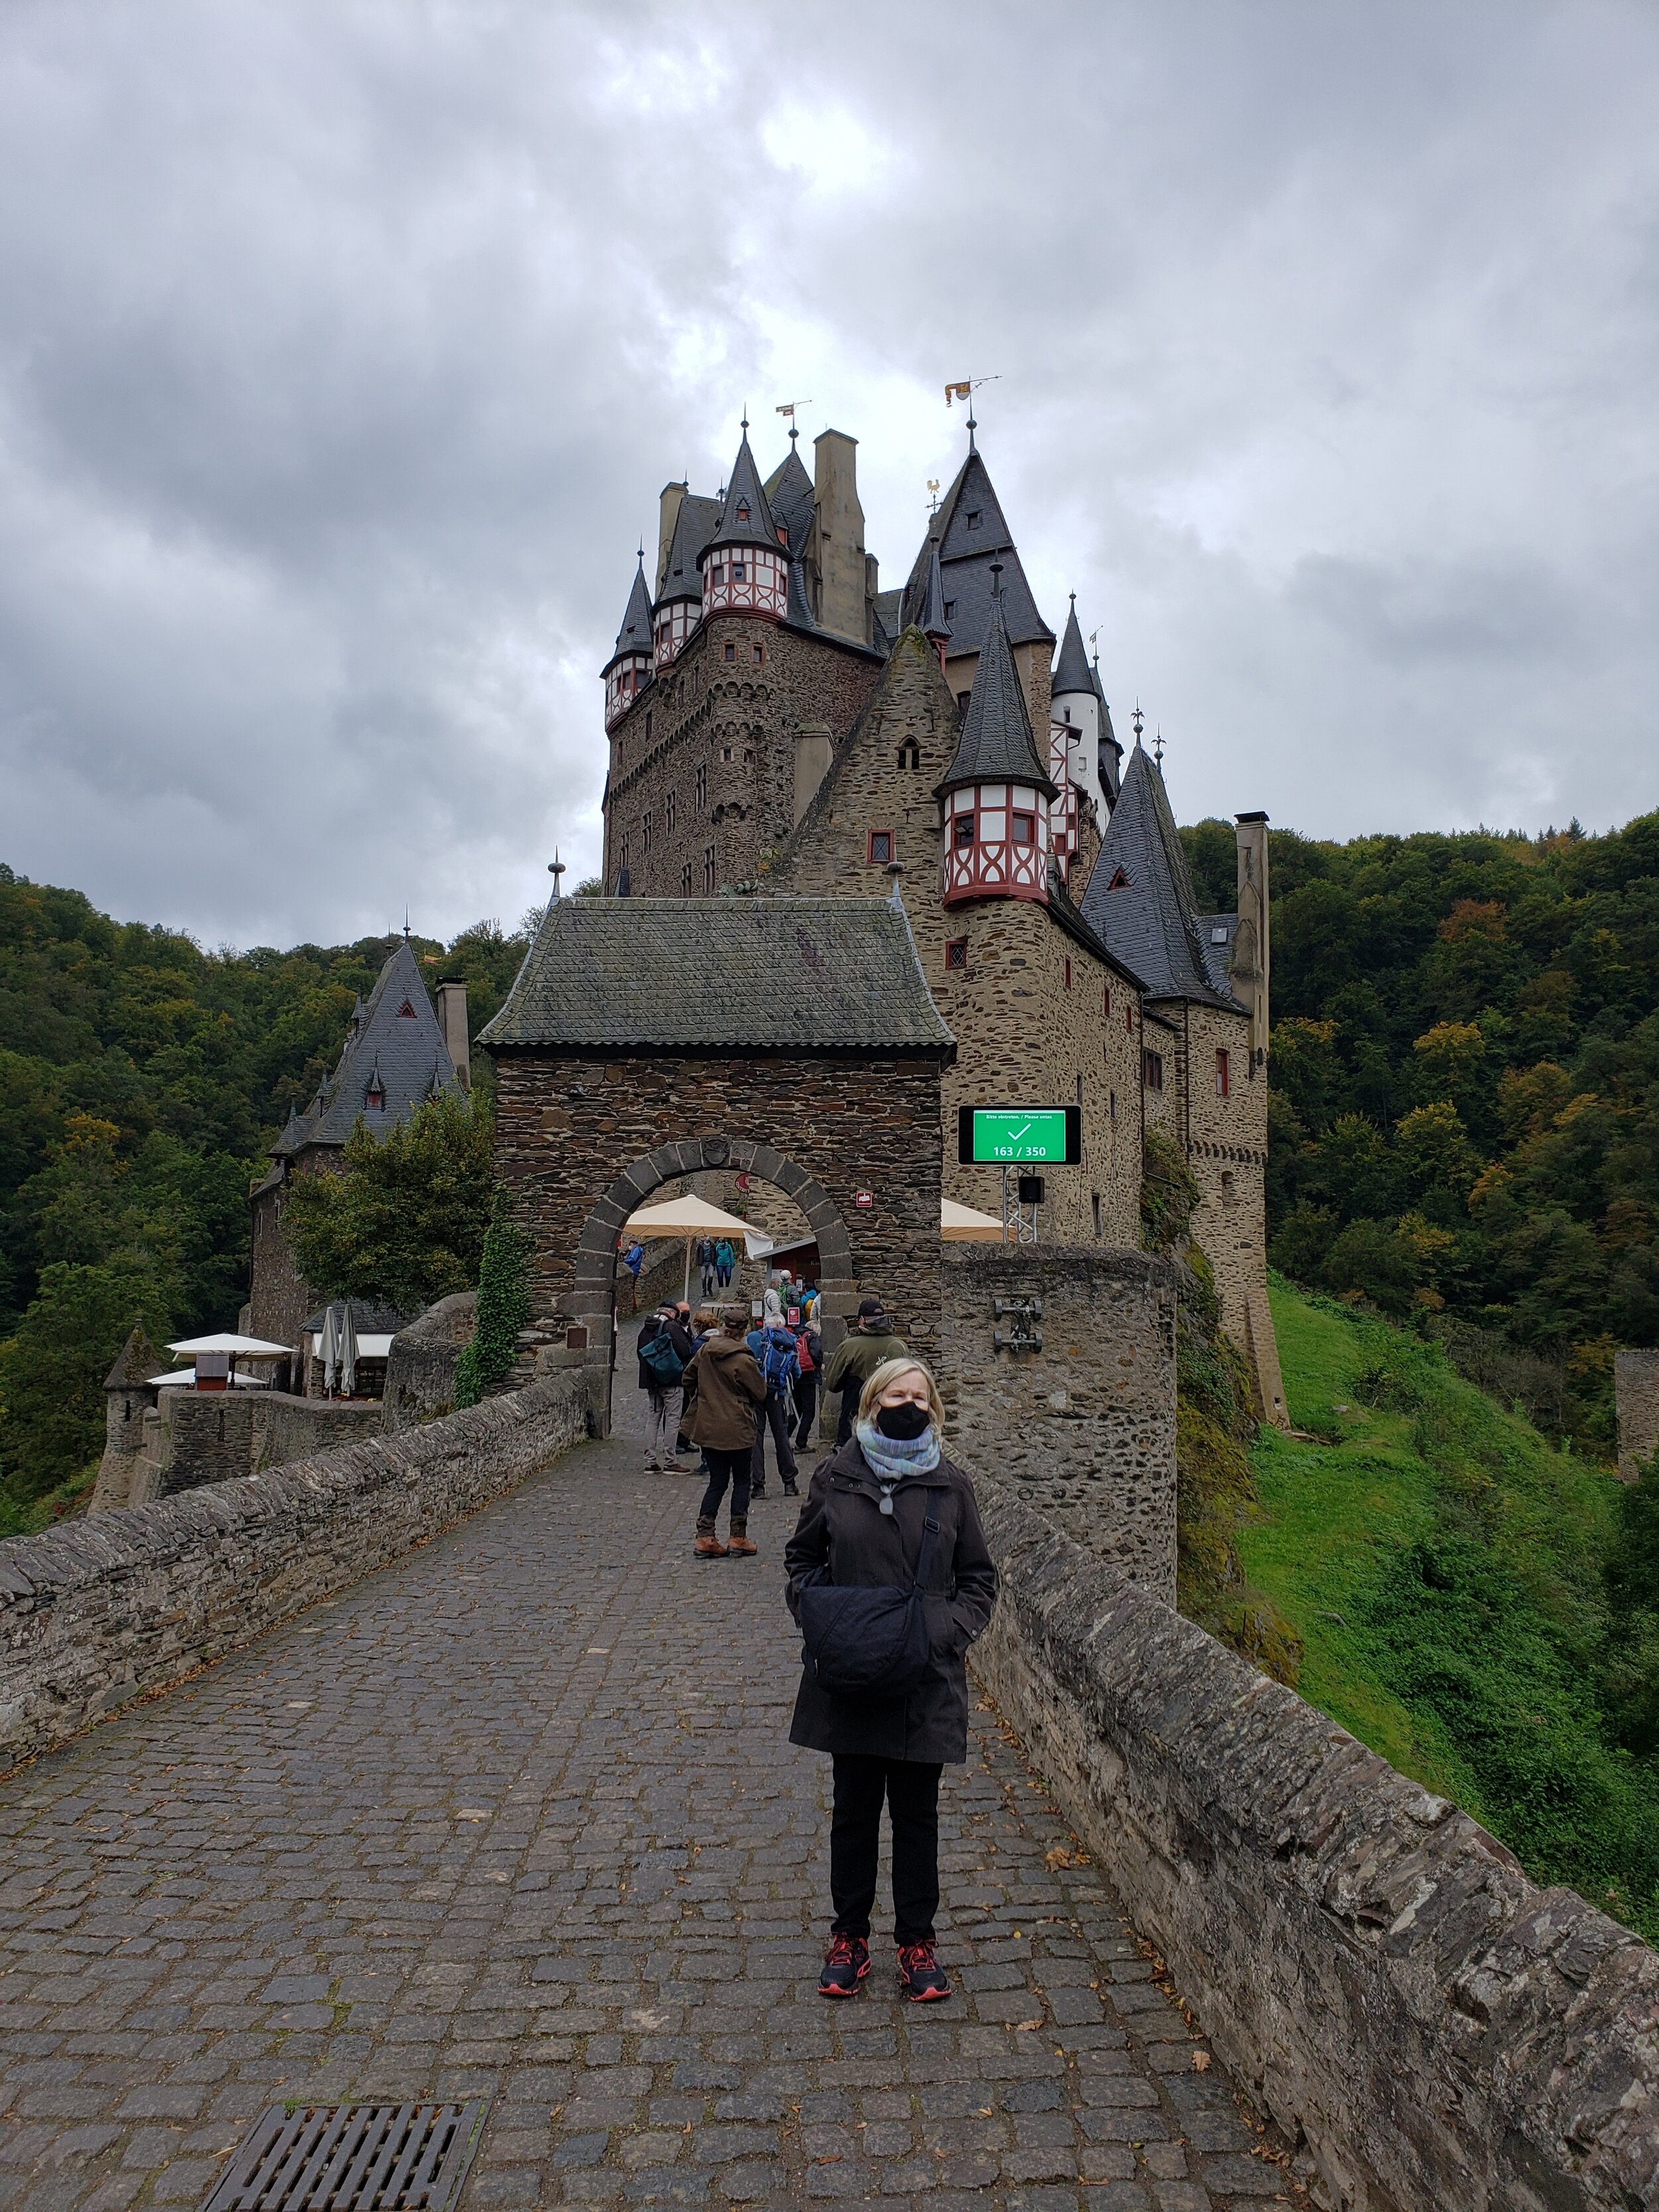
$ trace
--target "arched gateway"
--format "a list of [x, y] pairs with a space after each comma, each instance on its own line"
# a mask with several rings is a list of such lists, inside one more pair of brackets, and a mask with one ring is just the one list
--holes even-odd
[[537, 1310], [556, 1318], [584, 1347], [595, 1427], [607, 1428], [617, 1243], [623, 1222], [667, 1181], [708, 1169], [744, 1173], [781, 1189], [805, 1214], [817, 1240], [830, 1342], [837, 1340], [860, 1296], [874, 1291], [888, 1301], [908, 1341], [933, 1363], [939, 1358], [940, 1075], [956, 1048], [927, 988], [902, 907], [892, 901], [737, 897], [712, 900], [554, 900], [506, 1004], [479, 1039], [496, 1061], [496, 1164], [519, 1216], [534, 1236]]

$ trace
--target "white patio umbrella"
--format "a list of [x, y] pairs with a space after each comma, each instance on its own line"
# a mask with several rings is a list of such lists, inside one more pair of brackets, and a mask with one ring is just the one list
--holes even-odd
[[318, 1356], [324, 1365], [325, 1393], [331, 1394], [335, 1390], [339, 1370], [341, 1350], [341, 1327], [339, 1308], [331, 1303], [325, 1310], [318, 1347]]
[[623, 1225], [623, 1233], [633, 1235], [643, 1242], [650, 1238], [684, 1237], [686, 1249], [684, 1296], [689, 1303], [692, 1248], [697, 1240], [705, 1237], [743, 1237], [748, 1257], [757, 1258], [771, 1250], [774, 1241], [744, 1220], [690, 1194], [642, 1209], [632, 1215]]
[[354, 1395], [359, 1348], [351, 1303], [346, 1300], [343, 1304], [340, 1338], [341, 1385], [343, 1395], [348, 1397]]
[[1004, 1237], [1004, 1225], [1000, 1219], [942, 1197], [940, 1230], [941, 1240], [1002, 1242]]

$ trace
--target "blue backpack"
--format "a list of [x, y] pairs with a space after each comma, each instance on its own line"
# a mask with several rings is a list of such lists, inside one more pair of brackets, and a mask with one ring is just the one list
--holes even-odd
[[669, 1335], [666, 1324], [659, 1322], [655, 1334], [641, 1339], [638, 1347], [639, 1358], [656, 1378], [659, 1389], [667, 1389], [680, 1384], [684, 1371], [684, 1364]]
[[769, 1395], [783, 1395], [791, 1390], [800, 1371], [794, 1339], [786, 1331], [775, 1329], [766, 1331], [758, 1328], [750, 1332], [746, 1340], [761, 1369]]

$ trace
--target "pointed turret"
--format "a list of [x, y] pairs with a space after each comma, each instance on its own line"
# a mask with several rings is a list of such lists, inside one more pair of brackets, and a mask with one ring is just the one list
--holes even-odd
[[936, 540], [930, 557], [926, 590], [916, 624], [937, 650], [943, 667], [950, 639], [952, 634], [951, 624], [945, 616], [941, 569]]
[[719, 522], [701, 555], [703, 612], [707, 617], [723, 612], [759, 614], [781, 619], [787, 611], [789, 574], [787, 537], [774, 521], [748, 441], [746, 418]]
[[698, 562], [721, 517], [720, 501], [692, 494], [676, 484], [666, 547], [663, 556], [661, 586], [653, 611], [654, 666], [658, 673], [672, 663], [702, 617], [702, 582]]
[[903, 620], [919, 623], [935, 553], [940, 564], [944, 612], [951, 627], [946, 673], [960, 695], [974, 674], [971, 657], [980, 651], [990, 615], [993, 562], [1000, 564], [1003, 625], [1012, 646], [1040, 653], [1044, 670], [1052, 654], [1054, 636], [1038, 611], [983, 456], [972, 447], [936, 513], [910, 573], [902, 599]]
[[1089, 797], [1103, 819], [1115, 792], [1117, 781], [1115, 746], [1097, 673], [1089, 663], [1073, 596], [1051, 684], [1051, 764], [1063, 757], [1067, 779], [1079, 793]]
[[643, 569], [643, 547], [611, 658], [602, 672], [606, 687], [605, 720], [607, 731], [616, 726], [651, 678], [653, 654], [653, 609]]
[[1076, 612], [1075, 593], [1070, 594], [1070, 609], [1052, 679], [1052, 695], [1056, 706], [1064, 696], [1090, 693], [1092, 690], [1090, 667]]
[[1000, 562], [991, 563], [992, 599], [973, 685], [955, 757], [936, 791], [944, 805], [945, 904], [985, 896], [1019, 896], [1042, 902], [1048, 897], [1048, 804], [1059, 790], [1037, 758], [1025, 698], [1004, 623]]
[[1200, 923], [1190, 872], [1159, 768], [1137, 740], [1124, 772], [1121, 787], [1081, 905], [1085, 918], [1112, 953], [1142, 979], [1149, 999], [1194, 1001], [1241, 1011], [1231, 991], [1218, 983], [1200, 939]]

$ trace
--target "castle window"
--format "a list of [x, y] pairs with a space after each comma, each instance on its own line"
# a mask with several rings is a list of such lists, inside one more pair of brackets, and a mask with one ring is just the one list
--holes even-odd
[[619, 865], [622, 870], [629, 870], [630, 864], [629, 841], [624, 836], [621, 844]]
[[732, 762], [733, 758], [733, 750], [729, 744], [722, 748], [722, 760], [726, 763]]
[[689, 899], [692, 894], [692, 866], [688, 862], [683, 866], [681, 872], [681, 896]]
[[1104, 1015], [1109, 1016], [1111, 1012], [1111, 996], [1109, 984], [1103, 988], [1103, 1011]]
[[743, 755], [744, 764], [752, 764], [754, 760], [753, 748], [744, 748]]
[[788, 533], [785, 526], [780, 524], [775, 526], [775, 534], [780, 544], [787, 548], [788, 544]]
[[370, 1110], [383, 1111], [385, 1105], [385, 1090], [378, 1082], [371, 1083], [366, 1093], [366, 1105]]
[[1069, 990], [1072, 987], [1073, 980], [1071, 959], [1067, 957], [1064, 963], [1064, 981], [1065, 988]]
[[737, 507], [736, 520], [740, 524], [747, 525], [750, 519], [750, 510], [747, 501], [741, 501]]
[[763, 665], [764, 659], [764, 649], [762, 645], [757, 644], [752, 647], [752, 658], [754, 665]]
[[1157, 1052], [1150, 1049], [1144, 1049], [1142, 1054], [1143, 1085], [1148, 1090], [1162, 1093], [1164, 1087], [1164, 1066], [1162, 1055]]
[[649, 854], [652, 843], [652, 819], [648, 812], [641, 817], [641, 838], [643, 852]]
[[893, 834], [890, 830], [872, 830], [868, 834], [868, 862], [872, 865], [888, 865], [893, 860]]
[[1218, 1048], [1215, 1054], [1215, 1077], [1216, 1096], [1224, 1099], [1230, 1096], [1230, 1055], [1227, 1050]]
[[955, 818], [953, 836], [956, 847], [959, 849], [965, 849], [971, 847], [975, 841], [975, 817], [972, 813], [958, 814]]
[[955, 614], [957, 603], [953, 600], [946, 600], [944, 604], [944, 614], [945, 621], [949, 623], [953, 618]]
[[968, 511], [965, 519], [965, 526], [968, 530], [977, 531], [982, 526], [982, 514], [981, 510]]
[[1084, 1078], [1080, 1071], [1075, 1078], [1076, 1102], [1080, 1107], [1084, 1103]]
[[1236, 1193], [1233, 1170], [1228, 1170], [1223, 1171], [1220, 1179], [1223, 1206], [1230, 1208], [1236, 1203]]
[[724, 657], [726, 661], [732, 662], [735, 660], [735, 643], [727, 641], [724, 649]]
[[1115, 1092], [1113, 1089], [1109, 1094], [1109, 1117], [1112, 1124], [1115, 1125], [1116, 1115], [1116, 1102]]
[[695, 804], [697, 812], [706, 810], [708, 793], [707, 764], [700, 764], [696, 769], [694, 780]]
[[907, 742], [900, 746], [898, 753], [898, 766], [901, 770], [915, 770], [920, 769], [920, 747], [915, 742]]
[[675, 830], [677, 817], [677, 794], [672, 790], [665, 796], [665, 809], [666, 827], [671, 836]]
[[733, 583], [741, 582], [746, 580], [746, 567], [743, 562], [732, 562], [731, 568], [731, 576]]
[[416, 1011], [411, 1002], [406, 998], [398, 1008], [398, 1018], [416, 1018]]
[[945, 949], [945, 966], [947, 971], [965, 971], [968, 964], [968, 939], [961, 938], [947, 941]]
[[645, 720], [645, 740], [648, 744], [652, 737], [653, 711], [648, 709]]
[[713, 895], [715, 884], [715, 847], [711, 844], [705, 848], [703, 865], [703, 888], [705, 895]]
[[1101, 1195], [1095, 1192], [1091, 1196], [1093, 1232], [1097, 1242], [1103, 1238], [1103, 1220]]
[[1029, 846], [1035, 842], [1035, 817], [1030, 813], [1016, 812], [1012, 816], [1012, 841], [1016, 845]]
[[726, 579], [724, 565], [716, 565], [709, 571], [709, 580], [713, 586], [720, 586], [724, 585]]
[[1107, 886], [1109, 890], [1115, 890], [1129, 887], [1129, 879], [1122, 867], [1119, 866], [1115, 871]]

